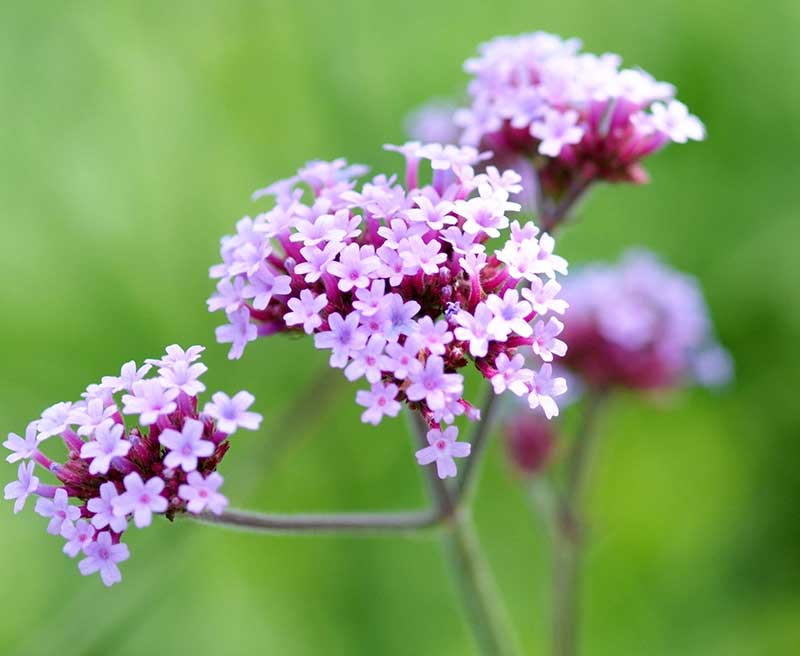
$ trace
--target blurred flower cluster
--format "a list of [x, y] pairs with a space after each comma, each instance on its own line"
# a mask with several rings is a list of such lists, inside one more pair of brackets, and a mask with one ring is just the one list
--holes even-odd
[[[520, 209], [508, 196], [520, 191], [520, 177], [511, 169], [501, 173], [493, 166], [478, 174], [474, 168], [491, 155], [472, 148], [413, 142], [387, 148], [405, 156], [405, 185], [382, 174], [358, 187], [355, 177], [364, 173], [364, 167], [348, 166], [344, 160], [311, 162], [295, 175], [254, 194], [275, 196], [275, 207], [257, 216], [238, 221], [236, 234], [222, 239], [222, 263], [211, 268], [211, 277], [221, 279], [208, 303], [211, 311], [224, 310], [229, 322], [216, 330], [219, 342], [231, 343], [230, 358], [240, 358], [248, 341], [287, 330], [313, 334], [316, 348], [330, 350], [330, 364], [352, 381], [366, 379], [370, 387], [356, 394], [366, 423], [378, 424], [384, 416], [397, 416], [404, 401], [421, 412], [429, 427], [429, 447], [416, 455], [423, 465], [436, 460], [440, 477], [456, 475], [452, 457], [467, 456], [468, 446], [454, 446], [458, 429], [442, 427], [461, 415], [476, 421], [480, 413], [463, 398], [464, 380], [460, 371], [471, 361], [499, 394], [508, 390], [552, 416], [559, 412], [554, 398], [565, 391], [565, 380], [552, 376], [552, 358], [564, 355], [567, 346], [558, 337], [564, 325], [552, 315], [565, 310], [556, 276], [567, 272], [567, 261], [553, 253], [554, 240], [530, 222], [521, 224], [507, 215]], [[488, 241], [502, 237], [497, 249]], [[526, 360], [540, 363], [531, 369]]]
[[[699, 285], [693, 277], [671, 269], [649, 251], [637, 249], [626, 252], [616, 264], [593, 263], [572, 271], [564, 286], [563, 297], [569, 306], [566, 312], [566, 327], [562, 336], [569, 345], [569, 350], [562, 362], [572, 393], [589, 387], [594, 394], [614, 388], [637, 390], [668, 390], [687, 385], [719, 386], [728, 382], [733, 376], [733, 363], [729, 354], [714, 338], [711, 320]], [[522, 473], [532, 474], [545, 466], [559, 437], [559, 429], [540, 415], [532, 415], [528, 410], [517, 407], [508, 417], [504, 431], [510, 458]]]
[[648, 251], [632, 250], [624, 254], [617, 264], [592, 263], [573, 273], [562, 291], [569, 304], [565, 339], [571, 346], [564, 365], [588, 384], [599, 387], [619, 386], [634, 389], [667, 388], [691, 382], [712, 386], [726, 383], [733, 371], [730, 357], [715, 341], [707, 307], [697, 281], [692, 277], [669, 268]]
[[[11, 433], [4, 445], [11, 452], [6, 461], [19, 462], [18, 479], [5, 487], [5, 499], [15, 501], [14, 513], [22, 510], [31, 494], [37, 498], [35, 512], [49, 520], [47, 531], [64, 539], [63, 552], [73, 558], [83, 554], [78, 566], [83, 575], [99, 572], [107, 587], [121, 580], [118, 564], [129, 557], [129, 549], [120, 539], [132, 521], [137, 528], [149, 527], [154, 513], [172, 518], [179, 512], [220, 514], [228, 502], [218, 490], [224, 479], [215, 471], [229, 448], [228, 438], [239, 428], [257, 430], [262, 417], [248, 410], [255, 398], [243, 391], [231, 398], [218, 391], [199, 413], [197, 396], [206, 389], [200, 378], [207, 369], [198, 359], [204, 347], [194, 346], [186, 350], [173, 344], [160, 359], [148, 360], [140, 368], [132, 361], [122, 366], [119, 376], [107, 376], [86, 388], [81, 401], [56, 403], [28, 426], [24, 437]], [[44, 442], [59, 436], [68, 451], [64, 462], [56, 462], [42, 452]], [[37, 467], [58, 479], [56, 484], [41, 483], [37, 475]]]

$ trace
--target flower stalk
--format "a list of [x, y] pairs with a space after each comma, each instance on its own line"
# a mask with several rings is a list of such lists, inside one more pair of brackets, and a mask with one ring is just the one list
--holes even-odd
[[583, 511], [581, 504], [581, 493], [586, 481], [598, 435], [596, 428], [599, 412], [606, 397], [606, 393], [595, 390], [589, 395], [584, 413], [566, 463], [565, 484], [552, 517], [553, 521], [553, 652], [554, 656], [573, 656], [578, 653], [580, 585], [581, 568], [585, 543]]

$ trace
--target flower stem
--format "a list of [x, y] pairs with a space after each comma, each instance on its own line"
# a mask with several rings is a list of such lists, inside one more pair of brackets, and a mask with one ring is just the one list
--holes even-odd
[[446, 553], [469, 623], [481, 653], [487, 656], [511, 656], [518, 653], [509, 622], [475, 532], [470, 514], [462, 509], [454, 515], [444, 534], [444, 541]]
[[543, 210], [541, 214], [541, 228], [543, 232], [552, 233], [563, 221], [567, 219], [573, 208], [589, 189], [593, 181], [592, 177], [578, 176], [567, 189], [554, 207], [549, 210]]
[[[470, 626], [481, 653], [485, 656], [512, 656], [518, 653], [511, 629], [494, 583], [491, 573], [476, 536], [467, 504], [469, 497], [462, 494], [464, 486], [452, 490], [437, 474], [433, 467], [424, 468], [430, 493], [445, 526], [444, 535], [445, 555], [456, 582], [456, 586]], [[473, 451], [467, 463], [477, 461], [484, 452], [483, 446], [490, 431], [491, 410], [493, 401], [489, 398], [475, 432], [478, 448], [473, 441]], [[427, 426], [419, 413], [413, 413], [411, 421], [418, 443], [425, 445]], [[470, 470], [475, 471], [478, 467], [473, 464]]]
[[574, 656], [577, 652], [579, 624], [580, 574], [584, 543], [584, 532], [581, 503], [581, 492], [585, 483], [597, 435], [595, 428], [597, 417], [605, 396], [602, 392], [595, 391], [589, 395], [586, 408], [572, 448], [568, 455], [565, 486], [554, 517], [553, 584], [553, 656]]
[[466, 462], [457, 484], [457, 499], [468, 501], [476, 484], [480, 464], [491, 433], [491, 427], [494, 416], [494, 411], [497, 406], [496, 400], [497, 396], [490, 384], [486, 391], [486, 396], [481, 409], [481, 418], [475, 427], [471, 441], [471, 453]]
[[266, 514], [232, 509], [224, 511], [220, 516], [207, 513], [196, 518], [200, 521], [238, 529], [277, 534], [366, 533], [411, 532], [435, 526], [442, 520], [436, 511], [381, 513], [301, 514]]

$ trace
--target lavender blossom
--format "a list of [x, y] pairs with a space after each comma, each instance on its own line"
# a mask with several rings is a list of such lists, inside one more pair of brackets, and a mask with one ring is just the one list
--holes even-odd
[[534, 156], [537, 176], [549, 197], [558, 200], [563, 194], [584, 188], [595, 180], [643, 182], [647, 179], [640, 161], [671, 142], [678, 143], [704, 139], [705, 133], [702, 123], [674, 98], [675, 90], [672, 85], [658, 81], [641, 69], [621, 69], [621, 57], [613, 54], [596, 55], [580, 52], [581, 44], [577, 39], [564, 40], [552, 34], [536, 32], [517, 36], [495, 38], [479, 47], [479, 55], [466, 61], [464, 68], [472, 77], [468, 87], [471, 105], [456, 112], [453, 120], [461, 129], [461, 143], [493, 149], [497, 161], [514, 162]]
[[[160, 359], [150, 360], [138, 369], [133, 361], [124, 364], [119, 376], [105, 376], [101, 385], [90, 385], [81, 402], [54, 404], [27, 426], [25, 440], [12, 432], [4, 445], [12, 451], [8, 461], [20, 461], [17, 480], [5, 486], [5, 499], [14, 501], [14, 512], [20, 512], [31, 495], [37, 498], [35, 513], [49, 519], [48, 532], [65, 538], [63, 551], [72, 558], [85, 554], [78, 567], [84, 575], [100, 571], [103, 582], [109, 586], [121, 580], [118, 564], [128, 558], [128, 548], [119, 541], [132, 521], [139, 529], [150, 525], [154, 514], [164, 514], [170, 519], [181, 513], [221, 512], [227, 502], [219, 490], [223, 478], [215, 471], [229, 448], [228, 437], [239, 428], [258, 429], [262, 416], [248, 410], [255, 398], [243, 391], [232, 398], [217, 392], [202, 414], [198, 410], [197, 392], [206, 388], [198, 379], [207, 368], [196, 361], [204, 349], [196, 346], [185, 350], [173, 344]], [[64, 463], [54, 462], [41, 451], [44, 441], [59, 434], [69, 454]], [[56, 485], [42, 484], [35, 474], [36, 467], [58, 479]], [[113, 395], [123, 396], [119, 406]], [[140, 421], [138, 426], [132, 421], [138, 414]], [[127, 427], [122, 415], [129, 415]]]
[[[464, 398], [464, 369], [471, 361], [495, 389], [526, 397], [535, 408], [543, 402], [533, 393], [534, 371], [519, 364], [521, 358], [550, 360], [564, 351], [551, 335], [537, 343], [534, 337], [536, 313], [563, 311], [555, 278], [567, 272], [567, 262], [554, 253], [554, 239], [529, 222], [522, 225], [510, 217], [521, 208], [508, 195], [521, 192], [521, 175], [491, 166], [479, 172], [491, 153], [446, 144], [409, 142], [401, 146], [386, 147], [405, 156], [404, 185], [391, 176], [379, 175], [360, 185], [344, 161], [310, 163], [293, 177], [255, 194], [276, 199], [273, 208], [238, 223], [236, 233], [222, 239], [222, 264], [211, 268], [218, 289], [208, 307], [225, 311], [230, 323], [218, 329], [218, 341], [234, 344], [229, 357], [240, 357], [248, 341], [282, 332], [313, 334], [316, 348], [330, 351], [330, 366], [342, 369], [349, 381], [366, 380], [370, 388], [359, 391], [355, 400], [363, 408], [362, 421], [373, 424], [398, 414], [403, 404], [421, 413], [429, 428], [452, 435], [454, 418], [463, 414], [475, 421], [479, 413]], [[261, 280], [289, 282], [279, 292], [259, 301], [252, 291]], [[489, 240], [511, 230], [497, 251], [489, 248]], [[420, 183], [422, 162], [429, 164], [431, 184]], [[547, 406], [552, 412], [559, 389], [553, 390]], [[440, 466], [440, 475], [452, 475], [449, 464]], [[221, 412], [206, 409], [222, 425]], [[530, 296], [521, 298], [517, 288], [526, 290]]]
[[599, 387], [619, 386], [637, 389], [666, 388], [693, 381], [703, 384], [723, 384], [733, 375], [730, 357], [714, 340], [708, 310], [696, 279], [668, 268], [648, 251], [636, 250], [627, 252], [616, 264], [591, 264], [572, 276], [563, 291], [570, 305], [565, 316], [566, 327], [561, 335], [570, 346], [564, 362], [567, 367], [585, 381]]

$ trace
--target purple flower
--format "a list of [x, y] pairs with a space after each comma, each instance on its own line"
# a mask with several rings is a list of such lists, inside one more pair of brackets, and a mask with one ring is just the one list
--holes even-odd
[[386, 353], [381, 362], [381, 368], [386, 371], [393, 373], [394, 377], [400, 380], [410, 377], [411, 372], [421, 369], [422, 365], [418, 358], [421, 346], [421, 342], [417, 336], [410, 336], [402, 345], [398, 342], [389, 343], [386, 347]]
[[429, 275], [435, 275], [439, 270], [439, 265], [444, 263], [447, 259], [447, 254], [440, 252], [441, 246], [440, 242], [434, 239], [427, 243], [425, 243], [420, 235], [416, 235], [403, 242], [404, 247], [400, 252], [401, 257], [405, 263], [407, 270], [416, 271], [420, 269], [425, 273]]
[[415, 455], [419, 464], [424, 466], [436, 462], [438, 475], [440, 479], [457, 476], [457, 469], [453, 458], [463, 458], [469, 456], [471, 449], [471, 444], [457, 441], [458, 429], [454, 426], [450, 426], [443, 431], [436, 429], [428, 431], [427, 436], [428, 446], [417, 451]]
[[18, 480], [7, 484], [4, 489], [4, 498], [7, 500], [15, 499], [14, 514], [19, 513], [23, 508], [28, 497], [36, 491], [39, 485], [39, 480], [33, 473], [35, 466], [33, 461], [28, 463], [20, 463], [18, 470]]
[[206, 390], [205, 385], [199, 381], [199, 377], [205, 373], [208, 369], [205, 364], [199, 363], [190, 364], [184, 361], [179, 361], [168, 367], [163, 367], [158, 370], [162, 383], [166, 389], [175, 389], [191, 397], [196, 396]]
[[114, 515], [113, 500], [119, 496], [117, 489], [114, 483], [110, 481], [102, 484], [99, 488], [99, 497], [89, 499], [87, 503], [87, 509], [93, 514], [91, 522], [95, 529], [99, 530], [108, 527], [115, 533], [122, 533], [127, 529], [128, 523], [125, 516]]
[[70, 423], [74, 424], [78, 426], [77, 433], [84, 436], [92, 435], [101, 425], [111, 420], [114, 415], [118, 413], [118, 408], [112, 403], [107, 406], [102, 398], [91, 398], [85, 405], [74, 407], [70, 416]]
[[524, 368], [525, 360], [523, 354], [516, 353], [510, 360], [506, 353], [502, 353], [497, 356], [495, 363], [495, 368], [497, 372], [491, 379], [492, 386], [496, 394], [502, 394], [506, 389], [518, 396], [524, 396], [529, 393], [529, 384], [532, 380], [533, 372]]
[[71, 558], [74, 558], [92, 542], [96, 532], [93, 526], [87, 521], [83, 519], [78, 519], [74, 524], [71, 522], [65, 522], [61, 529], [61, 536], [67, 540], [66, 544], [62, 548], [63, 552]]
[[132, 392], [134, 383], [143, 379], [145, 375], [149, 372], [152, 366], [151, 364], [146, 364], [137, 369], [135, 361], [129, 361], [122, 366], [119, 376], [104, 376], [102, 379], [102, 385], [107, 388], [110, 392], [115, 393], [124, 390]]
[[207, 301], [208, 308], [210, 312], [214, 312], [218, 310], [223, 310], [226, 312], [233, 312], [239, 309], [243, 306], [245, 298], [244, 291], [247, 285], [245, 277], [237, 277], [232, 280], [226, 279], [221, 280], [217, 285], [217, 293], [213, 295]]
[[97, 535], [95, 540], [84, 547], [85, 558], [79, 562], [79, 569], [82, 575], [86, 576], [99, 571], [104, 584], [109, 587], [121, 581], [121, 574], [117, 564], [129, 559], [129, 548], [123, 543], [113, 544], [111, 534], [105, 531]]
[[534, 372], [530, 385], [528, 397], [528, 402], [531, 409], [535, 409], [540, 406], [548, 419], [559, 414], [559, 410], [554, 398], [566, 392], [567, 388], [566, 380], [562, 377], [553, 378], [552, 364], [544, 363], [539, 372]]
[[169, 345], [165, 350], [165, 355], [160, 359], [147, 359], [146, 363], [159, 367], [170, 367], [179, 362], [192, 363], [201, 357], [201, 353], [205, 351], [205, 347], [197, 345], [192, 346], [185, 350], [177, 344]]
[[453, 335], [450, 331], [447, 322], [442, 320], [435, 323], [430, 317], [424, 315], [417, 323], [417, 334], [423, 346], [427, 348], [431, 354], [443, 356], [446, 351], [446, 347], [453, 339]]
[[532, 346], [533, 352], [546, 362], [551, 362], [554, 355], [561, 357], [565, 355], [567, 351], [567, 347], [566, 343], [556, 338], [564, 330], [564, 324], [554, 317], [551, 317], [546, 323], [543, 321], [538, 321], [533, 328], [533, 341]]
[[501, 298], [494, 294], [489, 295], [485, 302], [494, 315], [486, 328], [489, 333], [496, 341], [505, 341], [512, 332], [524, 337], [530, 336], [534, 330], [525, 319], [532, 311], [531, 305], [526, 301], [520, 301], [518, 292], [514, 289], [508, 289]]
[[389, 294], [386, 298], [385, 309], [386, 315], [389, 322], [385, 336], [390, 341], [396, 341], [400, 335], [412, 335], [416, 329], [416, 323], [413, 318], [420, 311], [421, 307], [419, 303], [415, 301], [404, 301], [403, 297], [398, 294]]
[[354, 353], [352, 359], [345, 369], [344, 373], [348, 380], [353, 381], [365, 376], [370, 383], [376, 383], [381, 377], [381, 370], [380, 366], [386, 343], [384, 338], [377, 334], [371, 336], [367, 342], [364, 348]]
[[64, 432], [71, 422], [72, 403], [62, 402], [64, 403], [58, 403], [45, 410], [42, 414], [38, 426], [40, 441], [47, 438]]
[[160, 443], [170, 450], [164, 459], [165, 466], [171, 469], [181, 468], [188, 473], [196, 470], [199, 458], [206, 458], [213, 454], [215, 447], [212, 441], [202, 439], [204, 430], [203, 422], [187, 418], [180, 432], [173, 429], [165, 429], [159, 436]]
[[249, 278], [250, 283], [244, 290], [244, 298], [253, 298], [253, 307], [257, 310], [261, 310], [265, 309], [274, 295], [288, 295], [291, 291], [291, 278], [286, 275], [276, 275], [263, 263], [256, 273]]
[[[294, 269], [294, 273], [298, 275], [303, 276], [306, 283], [315, 283], [323, 274], [327, 272], [329, 265], [340, 252], [344, 248], [344, 244], [340, 242], [329, 242], [321, 249], [317, 246], [309, 246], [303, 247], [300, 252], [305, 261], [298, 263]], [[305, 293], [309, 290], [303, 290]]]
[[123, 481], [126, 492], [112, 499], [112, 505], [115, 516], [125, 517], [133, 513], [134, 523], [139, 529], [151, 525], [152, 514], [166, 512], [168, 505], [167, 499], [160, 494], [164, 488], [164, 481], [155, 475], [145, 483], [136, 471], [125, 476]]
[[494, 318], [492, 311], [485, 303], [481, 302], [476, 306], [474, 315], [464, 310], [455, 315], [455, 319], [459, 326], [454, 329], [455, 338], [469, 343], [469, 352], [475, 357], [483, 357], [487, 355], [490, 338], [489, 325]]
[[178, 389], [166, 389], [159, 379], [148, 379], [135, 382], [133, 386], [133, 394], [127, 394], [123, 396], [124, 414], [139, 414], [141, 425], [148, 426], [156, 422], [159, 416], [168, 415], [174, 412], [177, 407], [174, 401], [178, 395]]
[[457, 219], [452, 213], [454, 209], [453, 203], [446, 201], [440, 201], [435, 204], [427, 197], [420, 195], [413, 199], [417, 207], [406, 211], [405, 215], [411, 222], [421, 222], [426, 224], [431, 230], [440, 230], [446, 225], [453, 225], [457, 223]]
[[533, 122], [530, 126], [530, 134], [541, 141], [537, 150], [542, 154], [551, 157], [557, 157], [564, 146], [580, 143], [585, 131], [578, 125], [579, 117], [577, 111], [569, 110], [563, 113], [556, 110], [548, 109], [545, 113], [543, 119]]
[[80, 457], [84, 459], [91, 459], [89, 470], [90, 474], [107, 473], [113, 458], [126, 456], [131, 448], [131, 443], [123, 438], [124, 426], [108, 420], [97, 428], [93, 440], [83, 445], [80, 452]]
[[11, 463], [32, 458], [37, 451], [39, 442], [38, 437], [38, 421], [33, 421], [28, 424], [26, 430], [24, 439], [14, 433], [9, 433], [7, 441], [2, 445], [13, 452], [6, 458], [7, 462]]
[[360, 312], [362, 317], [370, 317], [376, 314], [382, 309], [385, 296], [385, 280], [374, 280], [369, 288], [357, 289], [355, 293], [356, 300], [353, 301], [353, 307]]
[[227, 315], [229, 323], [225, 325], [217, 327], [216, 332], [216, 338], [219, 343], [231, 343], [231, 348], [228, 355], [228, 359], [239, 359], [243, 353], [244, 349], [248, 342], [253, 341], [257, 338], [258, 331], [256, 326], [250, 322], [250, 314], [248, 308], [242, 308], [233, 312], [228, 312]]
[[337, 261], [331, 262], [328, 266], [329, 273], [339, 278], [338, 287], [342, 292], [347, 292], [354, 288], [363, 288], [369, 286], [370, 280], [370, 275], [376, 272], [380, 266], [380, 261], [376, 255], [374, 247], [370, 245], [360, 246], [355, 243], [351, 243], [342, 250]]
[[685, 143], [689, 140], [702, 141], [705, 137], [705, 128], [698, 118], [690, 114], [686, 105], [676, 100], [672, 100], [666, 105], [660, 102], [654, 103], [651, 108], [652, 116], [650, 124], [653, 129], [667, 135], [671, 141], [678, 143]]
[[563, 315], [568, 307], [568, 303], [564, 300], [555, 298], [561, 289], [561, 285], [554, 280], [549, 280], [545, 283], [538, 277], [533, 277], [530, 288], [523, 288], [521, 291], [522, 296], [530, 303], [537, 315], [543, 316], [551, 311]]
[[367, 338], [363, 331], [359, 330], [359, 317], [357, 312], [352, 312], [344, 319], [339, 313], [332, 313], [328, 318], [329, 330], [315, 335], [315, 346], [319, 349], [331, 349], [330, 366], [337, 368], [344, 368], [347, 364], [349, 358], [352, 353], [361, 349], [366, 345]]
[[384, 416], [395, 417], [400, 412], [401, 404], [396, 399], [398, 391], [398, 387], [392, 383], [386, 384], [379, 382], [375, 382], [369, 391], [365, 390], [358, 390], [356, 397], [356, 402], [360, 405], [366, 408], [361, 417], [362, 422], [374, 425], [378, 425]]
[[205, 478], [198, 472], [191, 472], [187, 478], [187, 483], [180, 486], [178, 493], [181, 499], [187, 502], [187, 510], [195, 515], [207, 510], [219, 516], [228, 504], [228, 499], [217, 491], [223, 482], [223, 477], [214, 471]]
[[204, 408], [204, 414], [216, 420], [217, 429], [229, 436], [233, 434], [240, 427], [249, 430], [258, 430], [263, 418], [260, 414], [247, 410], [255, 400], [253, 395], [245, 391], [241, 391], [231, 398], [223, 392], [217, 392], [212, 397], [212, 402], [207, 403]]
[[69, 505], [69, 499], [65, 489], [60, 488], [55, 491], [53, 499], [41, 497], [37, 500], [35, 508], [36, 513], [51, 520], [46, 531], [52, 535], [59, 535], [65, 522], [74, 522], [81, 516], [80, 509], [76, 506]]
[[444, 373], [444, 361], [440, 356], [430, 355], [427, 360], [424, 367], [416, 371], [410, 372], [409, 379], [412, 383], [405, 392], [410, 401], [420, 401], [424, 399], [431, 410], [439, 410], [444, 408], [448, 401], [459, 396], [463, 390], [463, 379], [460, 374]]
[[300, 299], [294, 298], [288, 299], [288, 306], [291, 311], [284, 314], [284, 320], [287, 326], [302, 325], [306, 334], [310, 334], [323, 323], [320, 314], [326, 306], [328, 302], [326, 294], [323, 293], [315, 297], [313, 293], [306, 288], [300, 292]]

